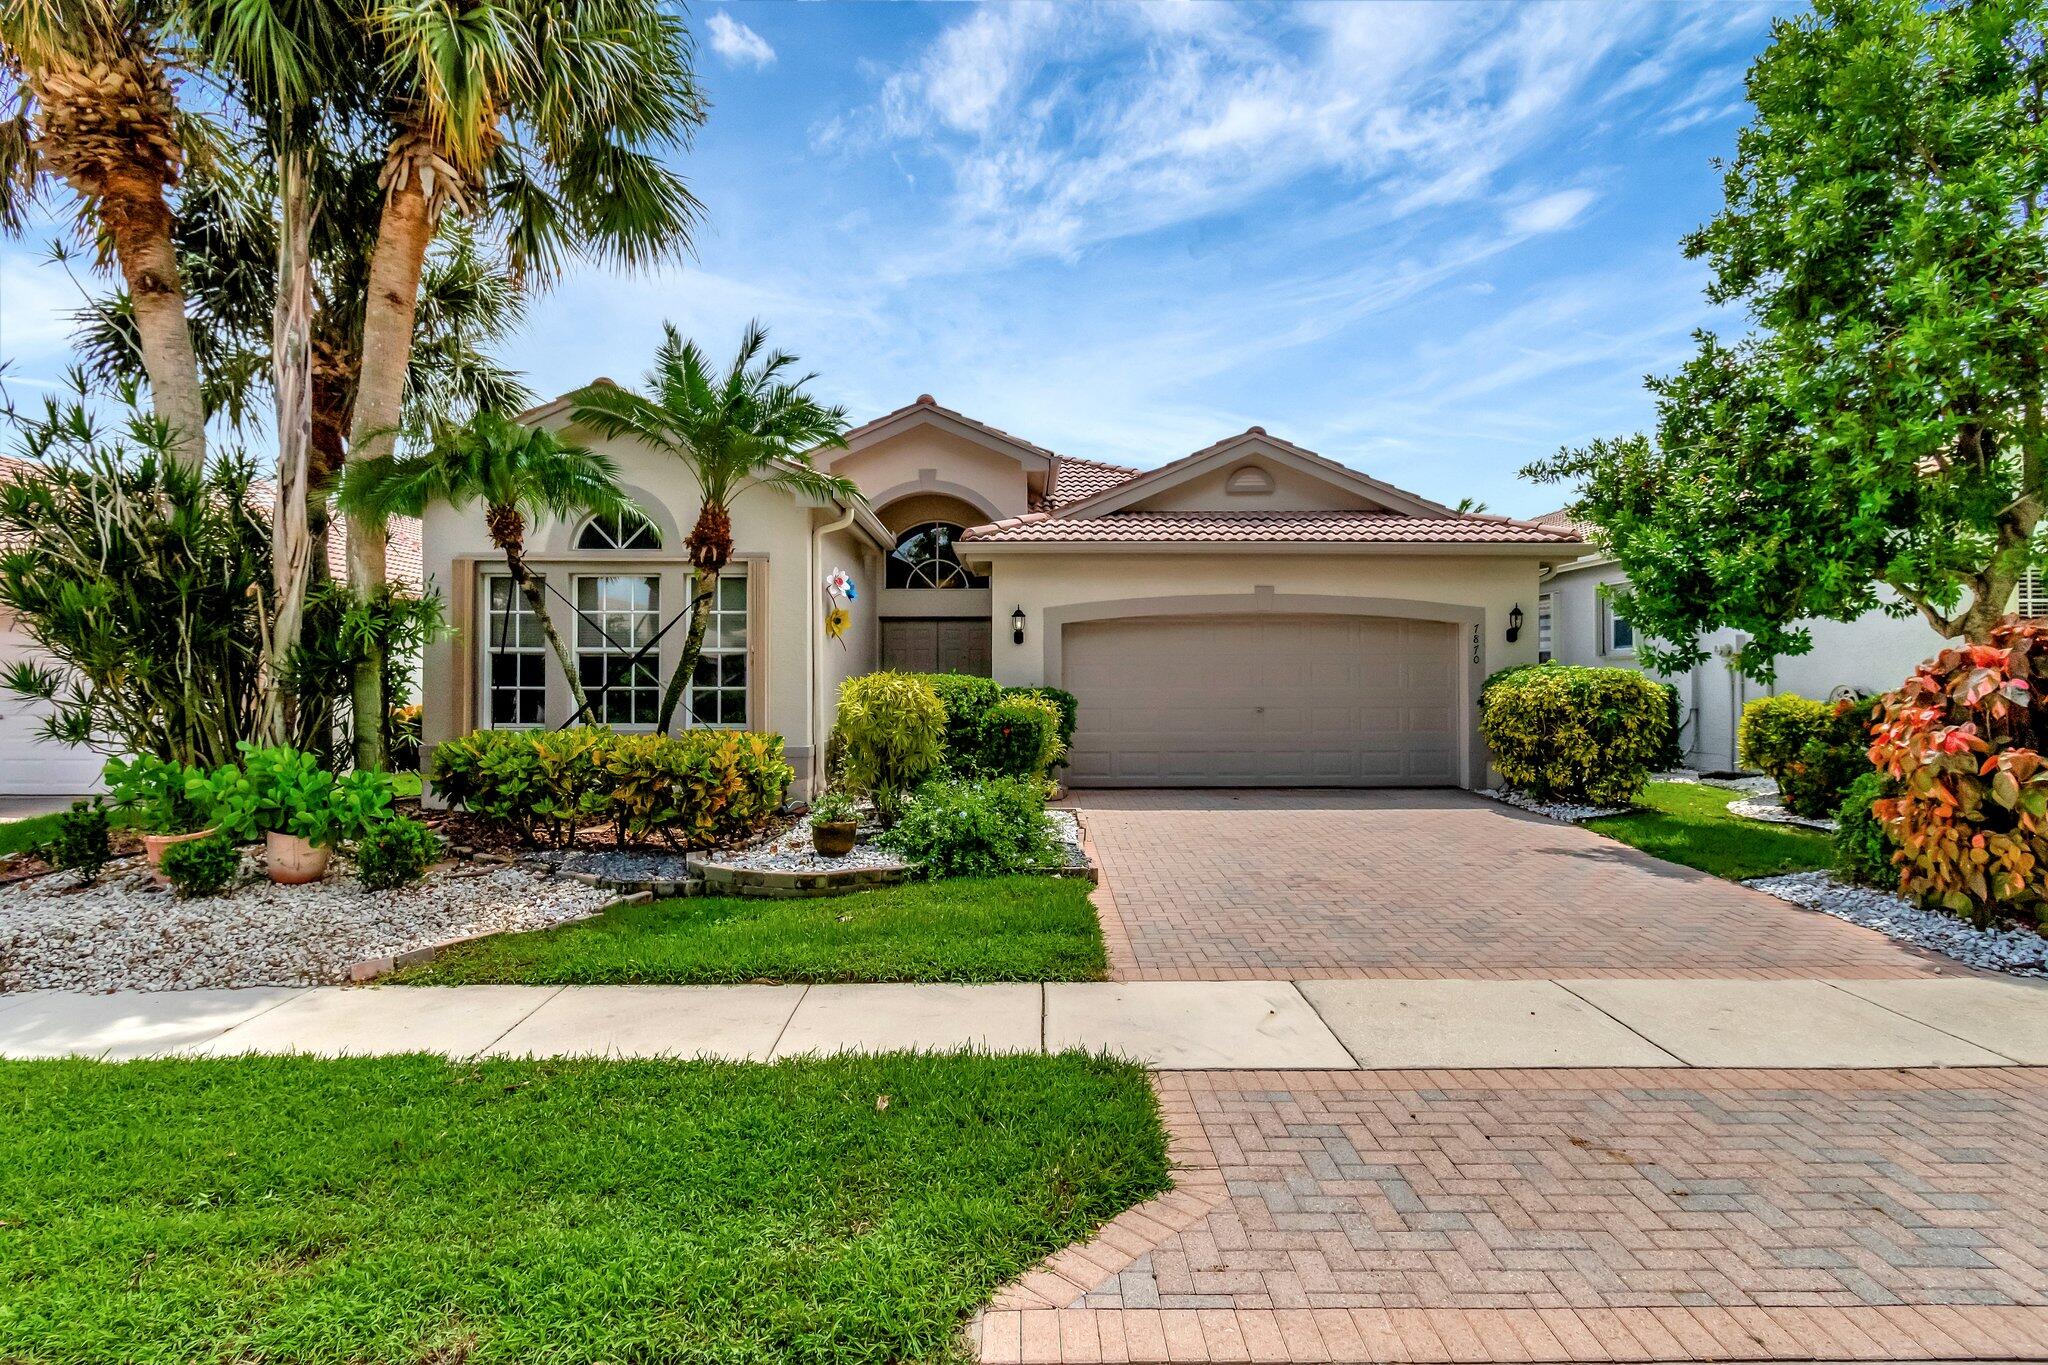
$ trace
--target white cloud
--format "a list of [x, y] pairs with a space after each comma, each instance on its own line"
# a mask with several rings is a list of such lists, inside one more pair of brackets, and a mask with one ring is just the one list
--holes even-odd
[[1518, 234], [1533, 235], [1558, 231], [1572, 225], [1596, 197], [1590, 190], [1569, 188], [1522, 202], [1507, 210], [1505, 220], [1510, 230]]
[[712, 49], [734, 66], [752, 66], [758, 69], [771, 65], [777, 57], [774, 48], [753, 29], [722, 11], [712, 13], [707, 23]]

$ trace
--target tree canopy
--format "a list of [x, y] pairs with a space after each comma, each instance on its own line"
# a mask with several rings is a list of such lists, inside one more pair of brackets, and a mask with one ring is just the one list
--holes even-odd
[[1746, 84], [1754, 113], [1724, 171], [1724, 209], [1683, 243], [1684, 253], [1711, 266], [1710, 300], [1745, 309], [1753, 330], [1737, 340], [1699, 333], [1697, 353], [1677, 373], [1649, 380], [1657, 415], [1654, 434], [1599, 440], [1529, 466], [1527, 476], [1579, 485], [1571, 511], [1591, 523], [1630, 579], [1613, 601], [1636, 627], [1645, 661], [1675, 671], [1703, 661], [1702, 634], [1731, 627], [1749, 636], [1735, 663], [1753, 678], [1770, 679], [1775, 658], [1812, 648], [1801, 619], [1852, 619], [1874, 608], [1920, 613], [1938, 634], [1985, 640], [2026, 570], [2043, 558], [2037, 534], [2048, 499], [2048, 437], [2043, 418], [2043, 339], [2048, 336], [2048, 144], [2043, 128], [2047, 0], [1820, 0], [1810, 14], [1778, 21]]

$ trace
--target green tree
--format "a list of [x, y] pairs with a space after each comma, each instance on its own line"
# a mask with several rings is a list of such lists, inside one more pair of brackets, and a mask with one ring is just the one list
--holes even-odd
[[1768, 680], [1776, 657], [1812, 648], [1801, 618], [1851, 619], [1881, 604], [1883, 584], [1941, 635], [1983, 641], [2041, 548], [2036, 539], [2048, 491], [2048, 433], [2043, 426], [2043, 336], [2048, 334], [2048, 144], [2043, 0], [1820, 0], [1810, 14], [1779, 21], [1747, 80], [1755, 112], [1724, 172], [1725, 208], [1683, 243], [1686, 256], [1711, 264], [1710, 300], [1744, 306], [1754, 331], [1733, 343], [1702, 332], [1697, 354], [1675, 374], [1651, 380], [1656, 434], [1598, 441], [1529, 466], [1527, 476], [1579, 484], [1572, 511], [1600, 527], [1600, 539], [1630, 576], [1613, 600], [1636, 627], [1645, 659], [1672, 671], [1702, 662], [1701, 634], [1730, 626], [1751, 636], [1736, 662], [1749, 675]]
[[[392, 132], [378, 179], [384, 193], [368, 265], [349, 460], [388, 459], [398, 429], [425, 260], [445, 211], [452, 209], [491, 224], [517, 273], [549, 277], [574, 253], [637, 265], [685, 254], [700, 206], [662, 156], [688, 145], [706, 109], [693, 72], [691, 40], [678, 10], [656, 0], [362, 0], [364, 30], [377, 38], [378, 109]], [[382, 528], [366, 520], [349, 528], [350, 581], [365, 594], [385, 580]], [[382, 662], [371, 658], [356, 668], [356, 711], [381, 712]], [[358, 766], [384, 767], [373, 729], [357, 727]]]
[[557, 659], [579, 712], [587, 702], [575, 659], [554, 624], [547, 605], [546, 586], [525, 562], [525, 537], [528, 520], [636, 513], [619, 486], [616, 467], [608, 457], [580, 445], [566, 444], [546, 429], [523, 426], [499, 413], [485, 411], [461, 425], [442, 428], [425, 454], [348, 464], [337, 491], [337, 503], [355, 524], [384, 525], [392, 515], [420, 517], [431, 504], [446, 503], [458, 509], [481, 501], [488, 532]]
[[0, 217], [0, 228], [15, 234], [48, 176], [63, 180], [78, 198], [81, 225], [118, 267], [133, 303], [133, 320], [156, 414], [171, 433], [171, 451], [189, 470], [199, 470], [205, 461], [204, 419], [192, 335], [172, 232], [171, 194], [195, 142], [203, 148], [207, 125], [177, 109], [171, 78], [174, 62], [169, 6], [138, 0], [0, 0]]
[[634, 438], [681, 461], [699, 489], [700, 511], [684, 542], [693, 570], [690, 619], [682, 656], [667, 685], [658, 719], [658, 730], [667, 732], [699, 661], [718, 578], [733, 554], [730, 509], [735, 498], [756, 483], [851, 506], [862, 499], [852, 482], [820, 471], [810, 465], [810, 451], [844, 446], [845, 408], [823, 405], [803, 391], [814, 375], [791, 375], [797, 357], [781, 351], [766, 352], [766, 330], [757, 322], [748, 325], [735, 357], [722, 373], [714, 370], [699, 347], [667, 324], [642, 396], [611, 384], [594, 384], [574, 394], [571, 410], [574, 421], [611, 438]]

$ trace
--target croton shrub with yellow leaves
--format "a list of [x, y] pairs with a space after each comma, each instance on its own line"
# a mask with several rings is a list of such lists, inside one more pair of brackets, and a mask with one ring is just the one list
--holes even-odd
[[1492, 751], [1494, 764], [1508, 784], [1541, 801], [1581, 801], [1604, 806], [1626, 806], [1640, 793], [1664, 752], [1670, 724], [1665, 693], [1654, 681], [1632, 670], [1542, 664], [1504, 670], [1488, 679], [1481, 692], [1481, 732]]
[[2048, 904], [2048, 765], [2043, 762], [2043, 739], [2048, 736], [2048, 704], [2040, 695], [2048, 674], [2048, 626], [2011, 617], [1993, 628], [1988, 642], [1943, 650], [1882, 701], [1869, 757], [1894, 789], [1871, 806], [1898, 848], [1902, 893], [1979, 920], [2000, 916], [2041, 919]]

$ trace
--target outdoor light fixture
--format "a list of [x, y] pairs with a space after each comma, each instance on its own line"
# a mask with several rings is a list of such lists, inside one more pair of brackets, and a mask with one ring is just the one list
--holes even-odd
[[1506, 632], [1506, 640], [1510, 643], [1517, 641], [1524, 619], [1523, 609], [1517, 603], [1512, 609], [1508, 617], [1508, 628]]
[[1011, 620], [1013, 631], [1013, 643], [1020, 645], [1024, 642], [1024, 637], [1026, 617], [1023, 609], [1020, 604], [1012, 613]]

